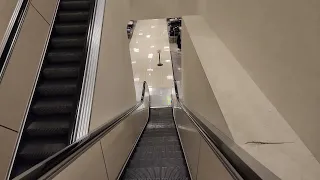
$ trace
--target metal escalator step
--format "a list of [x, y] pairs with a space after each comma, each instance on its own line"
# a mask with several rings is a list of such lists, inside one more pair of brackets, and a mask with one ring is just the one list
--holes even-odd
[[60, 2], [60, 6], [62, 10], [86, 10], [90, 8], [90, 6], [91, 2], [87, 0], [86, 1], [82, 0], [83, 1], [76, 0], [78, 1], [62, 1]]
[[40, 100], [35, 103], [32, 107], [32, 112], [37, 115], [49, 115], [62, 114], [66, 114], [71, 113], [74, 108], [73, 101], [71, 100], [62, 99], [52, 98], [53, 99]]
[[84, 47], [86, 40], [85, 36], [58, 36], [51, 39], [51, 45], [55, 48], [79, 48]]
[[47, 136], [45, 137], [52, 136], [60, 136], [67, 135], [71, 126], [70, 118], [68, 119], [63, 120], [63, 119], [48, 118], [46, 119], [40, 119], [36, 121], [34, 121], [27, 127], [26, 132], [31, 136]]
[[136, 149], [136, 151], [133, 157], [137, 160], [148, 160], [167, 159], [182, 159], [183, 157], [182, 152], [181, 154], [181, 149], [180, 145], [170, 145], [162, 146], [164, 145], [148, 146], [141, 146], [139, 145]]
[[88, 28], [88, 24], [84, 23], [75, 23], [69, 24], [71, 23], [67, 23], [63, 24], [58, 24], [54, 26], [54, 29], [56, 33], [61, 35], [72, 34], [82, 34], [86, 33], [86, 32]]
[[33, 142], [29, 142], [22, 147], [21, 149], [22, 150], [18, 152], [19, 157], [24, 159], [27, 160], [35, 161], [36, 160], [42, 160], [47, 158], [61, 150], [67, 146], [67, 144], [62, 142], [53, 142], [43, 141], [45, 142], [39, 141], [35, 141]]
[[166, 137], [142, 137], [139, 142], [139, 146], [151, 146], [164, 145], [162, 146], [171, 145], [180, 145], [178, 137], [174, 136], [168, 136]]
[[123, 179], [126, 180], [189, 180], [188, 172], [186, 168], [182, 166], [175, 166], [171, 167], [157, 167], [137, 168], [129, 168], [125, 170], [125, 175]]
[[43, 72], [42, 72], [45, 78], [50, 79], [55, 79], [70, 78], [74, 78], [78, 77], [79, 71], [79, 66], [71, 65], [52, 65], [43, 69]]
[[60, 11], [60, 13], [59, 11], [57, 15], [58, 17], [58, 21], [61, 22], [80, 22], [87, 21], [89, 18], [89, 12], [87, 11]]
[[84, 54], [83, 51], [75, 49], [76, 50], [51, 50], [47, 55], [47, 59], [52, 63], [61, 63], [76, 62], [80, 61], [84, 58]]
[[45, 96], [64, 95], [71, 95], [75, 93], [76, 93], [77, 87], [77, 81], [74, 81], [70, 80], [68, 81], [46, 81], [38, 86], [38, 88], [36, 88], [36, 90], [40, 95]]

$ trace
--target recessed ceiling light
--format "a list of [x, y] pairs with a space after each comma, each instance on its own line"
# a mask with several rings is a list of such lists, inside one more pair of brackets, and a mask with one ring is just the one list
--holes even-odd
[[149, 76], [151, 76], [151, 73], [149, 73]]
[[165, 60], [165, 62], [169, 62], [168, 63], [172, 60], [167, 59], [169, 60]]
[[150, 35], [146, 35], [147, 38], [150, 38], [152, 36]]
[[140, 78], [134, 78], [135, 83], [136, 82], [140, 80]]
[[138, 44], [138, 41], [135, 42]]
[[151, 53], [149, 54], [148, 55], [149, 60], [150, 59], [153, 58], [153, 54]]
[[134, 52], [139, 52], [139, 49], [138, 48], [134, 48]]
[[151, 68], [147, 69], [147, 71], [154, 71], [152, 70], [154, 69]]
[[150, 48], [154, 48], [156, 46], [153, 45], [151, 46], [150, 47]]
[[137, 61], [132, 61], [132, 64], [135, 64], [136, 62]]

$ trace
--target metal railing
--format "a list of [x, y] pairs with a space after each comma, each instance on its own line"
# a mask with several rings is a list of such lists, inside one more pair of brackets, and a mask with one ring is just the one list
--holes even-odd
[[0, 47], [0, 82], [1, 82], [10, 59], [17, 39], [19, 35], [22, 26], [27, 13], [30, 2], [30, 0], [18, 0], [14, 11], [12, 16], [10, 20], [6, 31], [1, 42]]

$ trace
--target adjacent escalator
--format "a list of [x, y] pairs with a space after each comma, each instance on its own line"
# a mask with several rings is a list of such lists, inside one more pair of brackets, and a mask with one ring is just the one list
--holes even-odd
[[86, 64], [87, 38], [89, 29], [90, 21], [93, 11], [95, 0], [61, 0], [58, 9], [44, 60], [28, 112], [22, 135], [18, 147], [11, 173], [11, 179], [43, 160], [61, 150], [70, 144], [70, 139], [73, 132], [76, 116], [77, 108], [80, 96], [85, 65]]
[[121, 176], [121, 179], [126, 180], [139, 180], [143, 179], [154, 180], [162, 179], [175, 180], [189, 180], [190, 178], [187, 166], [184, 157], [175, 125], [173, 119], [172, 108], [159, 108], [150, 110], [150, 119], [140, 139]]

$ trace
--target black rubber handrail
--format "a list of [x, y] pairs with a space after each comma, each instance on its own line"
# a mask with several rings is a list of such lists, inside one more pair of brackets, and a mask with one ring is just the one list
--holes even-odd
[[0, 83], [2, 79], [7, 66], [13, 50], [17, 39], [21, 29], [23, 23], [27, 13], [30, 2], [30, 0], [18, 0], [17, 4], [10, 21], [8, 25], [7, 29], [0, 46]]
[[143, 87], [141, 100], [137, 104], [132, 107], [98, 128], [86, 136], [82, 139], [78, 141], [73, 143], [57, 153], [44, 160], [18, 176], [13, 179], [16, 180], [24, 180], [37, 179], [43, 176], [49, 177], [63, 170], [66, 166], [72, 162], [78, 157], [85, 152], [100, 140], [120, 123], [124, 120], [129, 116], [142, 105], [145, 100], [145, 93], [148, 92], [148, 86], [146, 82], [144, 82]]

